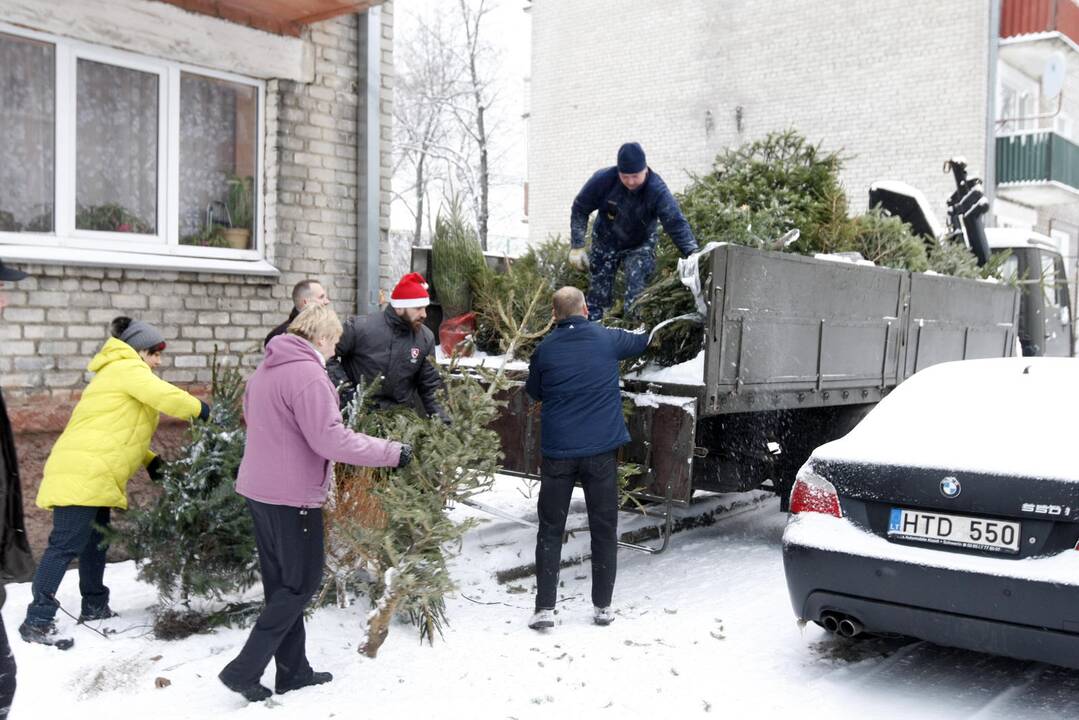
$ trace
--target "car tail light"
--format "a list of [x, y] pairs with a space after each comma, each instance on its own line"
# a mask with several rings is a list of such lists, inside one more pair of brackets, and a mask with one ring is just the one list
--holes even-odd
[[837, 517], [842, 517], [838, 494], [833, 484], [811, 470], [807, 466], [800, 470], [791, 492], [789, 507], [791, 514], [810, 512], [820, 513]]

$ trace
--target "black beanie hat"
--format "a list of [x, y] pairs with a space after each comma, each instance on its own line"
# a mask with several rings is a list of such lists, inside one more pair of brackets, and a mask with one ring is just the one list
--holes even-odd
[[633, 142], [622, 144], [618, 152], [617, 159], [617, 167], [619, 172], [623, 174], [634, 174], [642, 171], [647, 167], [645, 154], [639, 143]]

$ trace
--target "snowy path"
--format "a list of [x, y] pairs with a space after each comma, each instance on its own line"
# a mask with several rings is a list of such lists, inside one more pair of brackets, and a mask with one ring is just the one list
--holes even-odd
[[[244, 641], [245, 630], [226, 630], [177, 642], [155, 641], [136, 628], [107, 640], [76, 628], [76, 648], [66, 653], [13, 641], [19, 668], [19, 688], [12, 718], [55, 718], [79, 712], [108, 718], [352, 718], [356, 717], [539, 718], [578, 716], [602, 718], [792, 716], [800, 718], [1079, 718], [1079, 673], [900, 640], [839, 641], [813, 626], [800, 630], [793, 621], [782, 573], [780, 540], [784, 519], [771, 499], [759, 509], [676, 535], [668, 554], [652, 557], [623, 550], [616, 596], [617, 622], [604, 629], [590, 624], [588, 565], [564, 569], [559, 624], [544, 635], [527, 629], [534, 579], [497, 585], [491, 573], [530, 561], [533, 543], [529, 529], [490, 519], [470, 534], [458, 565], [461, 593], [449, 601], [450, 628], [434, 648], [418, 645], [414, 628], [396, 624], [376, 661], [356, 654], [357, 625], [364, 607], [317, 610], [308, 626], [308, 647], [314, 668], [334, 671], [335, 682], [250, 706], [221, 687], [214, 676]], [[107, 625], [120, 630], [147, 622], [154, 591], [135, 580], [132, 563], [109, 566], [114, 608], [123, 614]], [[519, 493], [517, 480], [505, 479], [491, 501], [525, 514], [534, 502]], [[10, 586], [4, 619], [10, 635], [17, 626], [30, 593], [27, 585]], [[78, 608], [77, 578], [73, 572], [66, 578], [59, 597], [64, 606]], [[157, 676], [172, 681], [168, 688], [154, 688]], [[263, 681], [272, 687], [272, 668]]]

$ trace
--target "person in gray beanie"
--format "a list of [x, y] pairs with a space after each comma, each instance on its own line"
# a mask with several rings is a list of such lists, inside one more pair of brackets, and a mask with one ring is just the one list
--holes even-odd
[[129, 345], [137, 351], [147, 351], [158, 354], [165, 349], [166, 345], [165, 341], [159, 330], [150, 324], [137, 320], [121, 317], [115, 319], [112, 324], [112, 335]]
[[95, 375], [80, 398], [65, 429], [50, 452], [36, 501], [39, 507], [53, 511], [53, 529], [32, 581], [32, 599], [19, 632], [24, 641], [68, 649], [74, 641], [59, 634], [53, 621], [60, 604], [54, 596], [70, 563], [77, 557], [82, 605], [79, 622], [108, 619], [116, 614], [109, 605], [110, 592], [103, 582], [106, 546], [101, 529], [109, 525], [111, 508], [127, 509], [126, 485], [133, 474], [143, 465], [155, 480], [161, 463], [149, 446], [162, 412], [180, 419], [209, 418], [209, 406], [192, 395], [154, 375], [166, 344], [160, 331], [147, 323], [120, 316], [111, 322], [110, 337], [87, 367]]

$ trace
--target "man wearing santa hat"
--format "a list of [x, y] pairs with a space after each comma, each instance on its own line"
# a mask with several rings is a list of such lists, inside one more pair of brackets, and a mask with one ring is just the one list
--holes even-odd
[[[436, 342], [433, 332], [425, 326], [426, 308], [430, 302], [427, 283], [419, 273], [410, 273], [403, 276], [392, 292], [389, 303], [383, 312], [353, 317], [346, 321], [335, 355], [326, 365], [331, 379], [338, 388], [347, 381], [353, 388], [361, 382], [369, 385], [377, 376], [382, 378], [375, 400], [382, 409], [398, 405], [412, 405], [417, 394], [427, 415], [437, 417], [448, 424], [451, 420], [436, 398], [436, 393], [442, 386], [441, 377], [428, 358], [434, 355]], [[350, 401], [354, 389], [342, 393], [344, 402]]]

